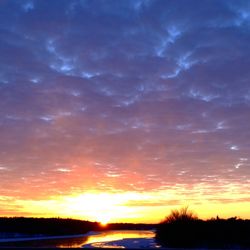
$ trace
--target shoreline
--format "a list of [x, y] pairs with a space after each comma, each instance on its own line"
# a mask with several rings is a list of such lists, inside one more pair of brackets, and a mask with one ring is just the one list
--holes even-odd
[[100, 234], [100, 232], [96, 231], [91, 231], [85, 234], [66, 235], [50, 236], [33, 237], [11, 238], [0, 239], [0, 243], [14, 242], [25, 241], [41, 240], [58, 239], [77, 238], [89, 236], [94, 235]]

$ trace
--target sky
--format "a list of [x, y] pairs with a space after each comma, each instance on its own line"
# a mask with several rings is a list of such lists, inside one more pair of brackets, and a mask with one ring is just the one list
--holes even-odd
[[250, 11], [250, 1], [192, 0], [77, 0], [0, 0], [0, 216], [68, 217], [102, 221], [145, 222], [160, 222], [171, 210], [187, 206], [202, 218], [238, 216], [242, 218], [250, 218]]

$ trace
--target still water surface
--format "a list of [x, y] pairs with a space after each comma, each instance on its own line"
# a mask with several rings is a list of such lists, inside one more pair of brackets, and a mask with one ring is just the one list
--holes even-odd
[[160, 246], [156, 244], [154, 240], [155, 232], [150, 230], [114, 230], [110, 231], [106, 231], [95, 233], [85, 236], [72, 238], [50, 239], [38, 240], [20, 241], [5, 243], [5, 246], [26, 247], [54, 247], [67, 248], [71, 247], [78, 248], [96, 248], [94, 247], [103, 248], [159, 248]]
[[134, 230], [126, 231], [122, 230], [122, 231], [117, 230], [115, 231], [107, 231], [102, 233], [98, 235], [93, 235], [89, 237], [88, 238], [83, 247], [87, 247], [112, 248], [156, 248], [159, 246], [155, 243], [154, 239], [155, 233], [152, 231], [148, 231]]

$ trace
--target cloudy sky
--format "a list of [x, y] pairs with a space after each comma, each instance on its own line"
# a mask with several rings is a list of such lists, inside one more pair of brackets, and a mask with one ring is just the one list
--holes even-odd
[[0, 211], [1, 215], [48, 216], [69, 216], [81, 218], [100, 219], [97, 214], [105, 210], [107, 220], [136, 221], [157, 221], [170, 210], [187, 204], [202, 217], [218, 215], [250, 218], [250, 7], [250, 1], [226, 1], [123, 0], [119, 1], [113, 0], [0, 0]]

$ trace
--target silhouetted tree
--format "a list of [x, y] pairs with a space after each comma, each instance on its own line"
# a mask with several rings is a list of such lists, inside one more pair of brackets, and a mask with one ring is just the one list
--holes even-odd
[[245, 220], [237, 219], [237, 217], [233, 217], [228, 219], [220, 219], [219, 217], [204, 221], [199, 219], [195, 214], [186, 208], [183, 208], [179, 210], [174, 210], [157, 226], [156, 237], [157, 241], [162, 245], [168, 247], [181, 247], [185, 248], [189, 247], [222, 248], [232, 249], [233, 248], [244, 248], [250, 249], [250, 239], [249, 235], [250, 229], [250, 220]]

